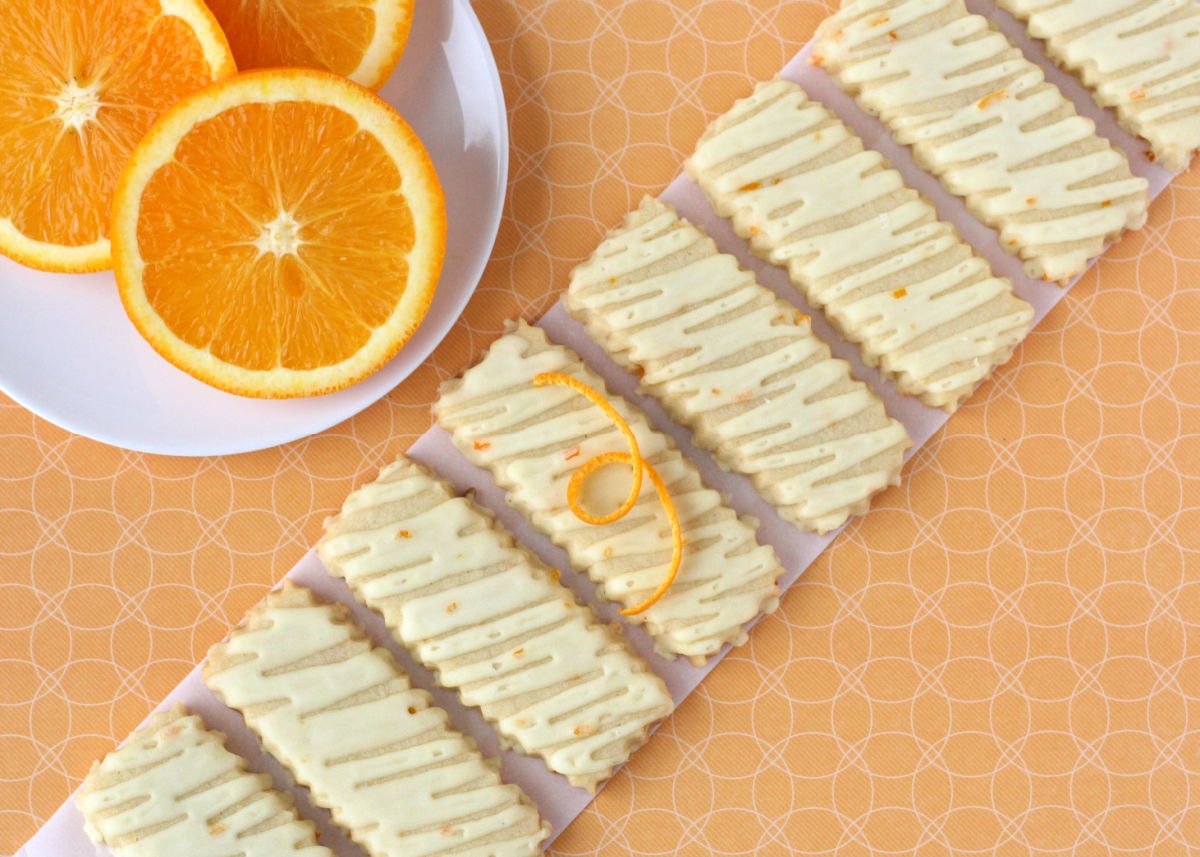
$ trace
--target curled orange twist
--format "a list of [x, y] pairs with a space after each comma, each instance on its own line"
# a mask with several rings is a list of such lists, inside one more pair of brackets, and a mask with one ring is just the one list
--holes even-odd
[[[625, 420], [599, 392], [572, 376], [554, 372], [538, 374], [534, 379], [534, 386], [558, 385], [566, 387], [583, 396], [602, 410], [624, 437], [629, 447], [629, 452], [613, 452], [601, 454], [586, 461], [572, 474], [567, 491], [568, 506], [578, 519], [592, 525], [605, 525], [620, 519], [633, 510], [641, 491], [644, 475], [648, 476], [656, 491], [668, 520], [672, 537], [672, 554], [668, 572], [653, 594], [639, 605], [620, 610], [621, 615], [630, 616], [644, 612], [660, 600], [676, 579], [682, 559], [683, 540], [681, 527], [675, 505], [663, 480], [654, 467], [642, 457], [634, 433]], [[628, 496], [616, 510], [604, 515], [594, 515], [582, 506], [581, 497], [587, 479], [604, 466], [618, 463], [630, 465], [633, 475], [633, 482]]]

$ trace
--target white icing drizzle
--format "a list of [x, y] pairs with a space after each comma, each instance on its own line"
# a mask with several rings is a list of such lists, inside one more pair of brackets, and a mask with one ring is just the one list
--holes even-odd
[[412, 688], [387, 651], [375, 648], [349, 620], [345, 607], [320, 602], [307, 590], [286, 582], [284, 588], [267, 596], [225, 642], [213, 647], [204, 669], [204, 680], [225, 703], [241, 711], [270, 753], [277, 757], [372, 857], [428, 857], [434, 855], [517, 857], [537, 854], [548, 829], [519, 788], [502, 783], [493, 761], [484, 759], [471, 740], [448, 725], [446, 712], [432, 705], [426, 692]]
[[329, 520], [318, 552], [334, 574], [345, 578], [362, 602], [382, 613], [397, 639], [437, 674], [440, 684], [458, 690], [465, 704], [477, 706], [502, 735], [524, 753], [541, 757], [550, 769], [592, 792], [645, 741], [649, 726], [671, 712], [673, 704], [666, 686], [625, 643], [617, 631], [598, 621], [589, 607], [580, 605], [550, 570], [521, 548], [482, 509], [417, 464], [403, 458], [383, 470], [377, 480], [351, 493], [339, 515]]
[[[541, 330], [523, 324], [494, 343], [483, 360], [458, 379], [446, 383], [434, 408], [438, 420], [451, 434], [458, 448], [473, 462], [490, 470], [499, 485], [509, 491], [509, 501], [570, 555], [573, 564], [598, 583], [601, 595], [629, 607], [641, 603], [665, 578], [672, 550], [667, 517], [648, 478], [633, 510], [622, 519], [601, 527], [580, 522], [566, 505], [566, 483], [580, 464], [599, 454], [627, 450], [624, 439], [600, 409], [575, 392], [561, 387], [533, 387], [533, 378], [544, 372], [559, 372], [578, 378], [601, 393], [631, 425], [643, 456], [661, 473], [677, 509], [686, 543], [679, 577], [661, 600], [630, 620], [644, 623], [664, 656], [684, 655], [699, 665], [726, 643], [738, 644], [747, 637], [743, 625], [778, 606], [777, 578], [783, 572], [771, 548], [756, 544], [753, 521], [740, 519], [713, 490], [704, 487], [695, 468], [666, 436], [651, 429], [643, 415], [621, 398], [608, 394], [602, 381], [566, 348], [550, 344]], [[629, 467], [607, 467], [590, 480], [583, 499], [588, 507], [602, 512], [614, 509], [629, 492]]]
[[[641, 371], [644, 387], [728, 467], [750, 475], [760, 492], [780, 509], [781, 515], [806, 530], [835, 528], [897, 478], [909, 440], [902, 425], [888, 417], [880, 400], [850, 375], [848, 363], [832, 358], [826, 345], [813, 335], [807, 321], [796, 321], [797, 311], [761, 286], [729, 256], [719, 254], [713, 242], [660, 201], [648, 199], [573, 274], [566, 305], [618, 361]], [[797, 471], [800, 460], [813, 466]]]
[[1194, 0], [1000, 0], [1000, 5], [1019, 18], [1026, 20], [1032, 36], [1046, 40], [1048, 52], [1055, 60], [1080, 76], [1102, 105], [1114, 108], [1126, 130], [1149, 141], [1158, 160], [1170, 170], [1185, 170], [1200, 143], [1200, 5]]
[[1084, 270], [1088, 262], [1126, 229], [1138, 228], [1146, 221], [1147, 182], [1130, 174], [1127, 158], [1095, 133], [1094, 122], [1077, 114], [1071, 102], [984, 17], [969, 13], [963, 0], [845, 0], [840, 11], [821, 24], [814, 55], [868, 111], [879, 116], [900, 143], [912, 146], [916, 162], [939, 177], [947, 190], [962, 197], [975, 215], [999, 231], [1002, 244], [1025, 260], [1029, 275], [1063, 283]]
[[313, 823], [297, 818], [291, 796], [273, 789], [269, 775], [247, 772], [244, 760], [225, 749], [222, 734], [207, 730], [200, 718], [178, 707], [155, 714], [144, 727], [131, 735], [124, 745], [96, 764], [85, 780], [78, 801], [88, 834], [96, 843], [109, 846], [120, 857], [332, 857], [332, 852], [316, 843]]
[[[720, 215], [726, 216], [759, 255], [787, 269], [792, 281], [813, 305], [821, 308], [845, 337], [860, 344], [865, 361], [888, 372], [902, 392], [918, 396], [929, 405], [954, 410], [996, 366], [1006, 361], [1031, 326], [1033, 308], [1013, 295], [1010, 281], [996, 277], [949, 224], [939, 221], [932, 205], [904, 183], [903, 178], [824, 107], [810, 100], [798, 85], [781, 79], [762, 83], [708, 129], [686, 167]], [[688, 266], [673, 271], [674, 286], [691, 290]], [[694, 241], [702, 240], [698, 230], [688, 226]]]

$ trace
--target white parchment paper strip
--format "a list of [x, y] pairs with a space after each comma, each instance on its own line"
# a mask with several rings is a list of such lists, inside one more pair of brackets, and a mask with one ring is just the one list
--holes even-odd
[[[573, 347], [605, 378], [611, 389], [638, 401], [656, 426], [672, 435], [685, 453], [698, 464], [707, 483], [723, 492], [738, 511], [760, 519], [759, 539], [775, 547], [787, 571], [781, 582], [786, 589], [837, 535], [802, 534], [782, 521], [743, 478], [718, 469], [710, 456], [691, 445], [687, 433], [671, 421], [657, 404], [637, 394], [635, 379], [616, 366], [558, 304], [539, 322], [554, 340]], [[867, 145], [883, 152], [906, 179], [934, 201], [941, 216], [955, 224], [966, 239], [987, 257], [996, 272], [1012, 278], [1020, 295], [1033, 304], [1038, 321], [1067, 293], [1063, 288], [1024, 277], [1019, 260], [1002, 250], [996, 234], [969, 215], [962, 202], [943, 191], [936, 180], [916, 167], [906, 150], [893, 142], [880, 123], [865, 114], [822, 72], [806, 65], [811, 42], [780, 73], [802, 84], [812, 97], [831, 107], [862, 136]], [[660, 196], [709, 233], [725, 252], [733, 253], [768, 286], [812, 316], [815, 332], [829, 343], [836, 355], [852, 362], [856, 375], [883, 397], [891, 414], [905, 424], [917, 448], [942, 427], [948, 416], [901, 395], [874, 370], [862, 365], [857, 347], [840, 339], [821, 315], [807, 306], [781, 270], [755, 259], [725, 221], [714, 215], [697, 186], [680, 176]], [[591, 582], [571, 570], [565, 554], [532, 529], [506, 502], [488, 475], [472, 466], [454, 449], [445, 433], [434, 427], [408, 450], [463, 490], [474, 489], [478, 500], [491, 508], [525, 545], [563, 573], [563, 580], [608, 619], [618, 618], [611, 604], [597, 604]], [[323, 842], [341, 857], [362, 857], [362, 853], [261, 748], [238, 714], [228, 710], [206, 689], [196, 668], [162, 703], [182, 702], [228, 736], [229, 747], [249, 759], [251, 767], [271, 773], [280, 788], [294, 790], [301, 813], [317, 822]], [[312, 551], [286, 575], [329, 599], [346, 603], [376, 643], [388, 647], [413, 677], [414, 684], [430, 691], [458, 728], [475, 737], [486, 753], [498, 753], [498, 739], [475, 710], [464, 708], [453, 694], [437, 688], [431, 676], [392, 640], [380, 617], [356, 604], [343, 582], [331, 578]], [[1119, 128], [1077, 81], [1052, 65], [1018, 22], [995, 10], [993, 0], [967, 0], [974, 10], [991, 17], [1065, 91], [1081, 112], [1097, 121], [1099, 131], [1128, 153], [1134, 172], [1148, 178], [1153, 197], [1163, 190], [1173, 176], [1146, 160], [1143, 145]], [[550, 772], [537, 760], [506, 752], [501, 754], [504, 778], [523, 787], [558, 834], [589, 804], [591, 797]], [[18, 853], [18, 857], [93, 857], [101, 853], [86, 836], [72, 796]], [[648, 637], [638, 628], [627, 628], [634, 645], [667, 682], [678, 704], [721, 659], [714, 657], [704, 669], [655, 656]]]

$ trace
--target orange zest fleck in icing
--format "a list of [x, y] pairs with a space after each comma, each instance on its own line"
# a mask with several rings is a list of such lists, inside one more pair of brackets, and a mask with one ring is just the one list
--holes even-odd
[[757, 190], [761, 188], [761, 183], [757, 181], [752, 181], [742, 186], [737, 189], [741, 192], [747, 192]]
[[[642, 603], [619, 611], [622, 615], [631, 616], [644, 612], [660, 600], [676, 579], [682, 560], [683, 542], [681, 526], [676, 508], [665, 483], [654, 467], [641, 456], [636, 437], [627, 422], [599, 392], [576, 378], [560, 373], [541, 373], [534, 378], [534, 386], [554, 385], [566, 387], [584, 397], [602, 410], [626, 440], [630, 451], [605, 453], [587, 460], [573, 473], [567, 488], [567, 503], [573, 514], [583, 522], [594, 525], [605, 525], [620, 519], [633, 509], [641, 492], [644, 477], [649, 478], [656, 491], [669, 523], [672, 540], [672, 554], [667, 574], [654, 592]], [[629, 495], [616, 510], [604, 515], [594, 515], [582, 506], [581, 497], [586, 481], [594, 472], [610, 464], [628, 464], [632, 470], [633, 478]]]
[[892, 293], [893, 298], [900, 299], [906, 297], [908, 293], [906, 288], [902, 288], [895, 289]]
[[476, 440], [473, 445], [476, 451], [484, 451], [490, 448], [491, 444], [489, 442]]
[[1000, 89], [986, 95], [975, 104], [978, 109], [985, 109], [994, 103], [1003, 100], [1008, 97], [1005, 89]]

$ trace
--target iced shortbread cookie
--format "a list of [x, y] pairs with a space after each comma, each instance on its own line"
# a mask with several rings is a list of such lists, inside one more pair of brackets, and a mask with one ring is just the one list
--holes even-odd
[[413, 688], [387, 651], [372, 646], [341, 605], [322, 603], [306, 588], [287, 583], [254, 608], [226, 642], [213, 646], [203, 670], [205, 681], [225, 703], [239, 710], [267, 748], [372, 857], [427, 857], [434, 854], [461, 857], [522, 857], [539, 854], [548, 829], [519, 787], [502, 784], [494, 761], [483, 758], [472, 740], [448, 725], [446, 712], [432, 705], [426, 692]]
[[1045, 40], [1048, 52], [1055, 61], [1077, 74], [1093, 92], [1100, 104], [1115, 109], [1125, 129], [1149, 141], [1156, 158], [1170, 170], [1184, 170], [1200, 144], [1200, 5], [1194, 0], [998, 0], [1001, 7], [1027, 22], [1032, 36]]
[[577, 604], [571, 591], [557, 581], [557, 575], [514, 542], [486, 511], [411, 460], [402, 457], [348, 497], [340, 513], [328, 521], [318, 552], [332, 572], [346, 580], [362, 602], [382, 613], [398, 640], [437, 675], [441, 685], [458, 690], [464, 703], [476, 706], [507, 741], [526, 754], [540, 756], [551, 770], [592, 791], [645, 742], [649, 727], [672, 711], [673, 703], [665, 685], [625, 643], [619, 632], [600, 622], [589, 607]]
[[984, 17], [969, 13], [963, 0], [844, 0], [841, 10], [822, 23], [811, 62], [826, 67], [866, 110], [879, 116], [899, 142], [911, 146], [918, 164], [938, 176], [948, 191], [962, 197], [975, 215], [998, 231], [1004, 246], [1025, 260], [1029, 275], [1063, 283], [1083, 271], [1089, 261], [1126, 230], [1138, 228], [1146, 221], [1147, 182], [1131, 174], [1126, 157], [1095, 133], [1094, 122], [1077, 114], [1071, 102]]
[[[902, 392], [920, 397], [927, 404], [953, 411], [997, 365], [1004, 363], [1031, 327], [1033, 308], [1013, 294], [1010, 281], [993, 275], [990, 268], [920, 194], [905, 185], [903, 178], [827, 109], [809, 100], [799, 85], [783, 80], [764, 82], [709, 127], [686, 167], [720, 215], [731, 218], [738, 234], [748, 239], [756, 253], [785, 269], [810, 303], [822, 309], [845, 337], [861, 345], [864, 360], [889, 374]], [[643, 245], [653, 245], [657, 267], [643, 266], [641, 288], [658, 287], [658, 269], [670, 267], [673, 280], [689, 290], [698, 265], [716, 266], [711, 242], [682, 256], [679, 249], [704, 239], [692, 226], [677, 226], [685, 232], [648, 239], [671, 222], [663, 217], [611, 237], [605, 246], [619, 242], [627, 251], [612, 261], [615, 250], [600, 250], [586, 269], [598, 294], [605, 270], [628, 262]], [[643, 221], [648, 217], [645, 206], [632, 220]], [[657, 261], [657, 254], [673, 253], [671, 261]]]
[[120, 857], [332, 857], [332, 852], [317, 843], [313, 823], [297, 818], [291, 795], [274, 790], [269, 775], [247, 772], [244, 760], [225, 749], [223, 735], [206, 729], [201, 718], [178, 706], [156, 714], [121, 746], [95, 765], [83, 783], [77, 802], [85, 818], [85, 828], [95, 843], [108, 846]]
[[618, 362], [639, 372], [643, 385], [729, 469], [746, 474], [785, 517], [805, 529], [827, 530], [866, 510], [871, 497], [899, 479], [904, 450], [911, 444], [902, 425], [888, 417], [882, 403], [866, 386], [852, 378], [847, 362], [833, 358], [826, 344], [812, 334], [809, 321], [761, 285], [730, 256], [719, 253], [711, 240], [664, 203], [647, 198], [574, 274], [565, 300], [569, 309]]
[[[694, 465], [682, 456], [669, 438], [653, 430], [640, 412], [619, 397], [607, 394], [602, 381], [574, 353], [547, 340], [544, 331], [521, 324], [495, 342], [482, 360], [457, 379], [447, 382], [434, 408], [438, 422], [450, 432], [456, 445], [471, 461], [490, 470], [497, 483], [508, 491], [509, 501], [570, 555], [573, 564], [600, 585], [600, 595], [630, 608], [641, 604], [667, 577], [672, 555], [671, 526], [649, 479], [643, 482], [636, 506], [625, 518], [601, 526], [582, 522], [568, 507], [567, 485], [578, 465], [601, 454], [626, 451], [626, 441], [603, 410], [568, 388], [533, 384], [541, 373], [561, 373], [578, 379], [601, 393], [632, 428], [643, 456], [661, 475], [677, 510], [685, 546], [679, 577], [658, 602], [632, 619], [644, 623], [664, 656], [682, 655], [700, 664], [727, 643], [738, 644], [746, 638], [745, 624], [777, 607], [780, 564], [772, 549], [756, 542], [754, 521], [740, 519], [715, 490], [705, 488]], [[630, 468], [612, 464], [588, 483], [587, 506], [604, 513], [618, 506], [631, 490]]]

